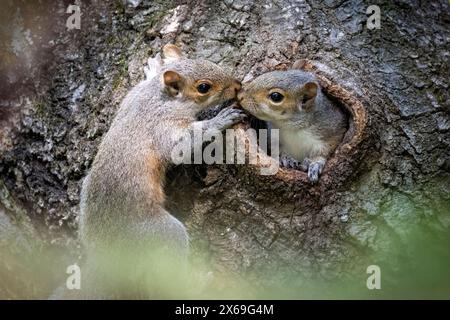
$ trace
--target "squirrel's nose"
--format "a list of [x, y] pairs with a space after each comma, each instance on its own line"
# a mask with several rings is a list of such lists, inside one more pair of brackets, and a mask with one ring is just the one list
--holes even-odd
[[243, 99], [242, 91], [238, 92], [237, 97], [237, 99], [240, 103]]
[[237, 80], [234, 80], [233, 83], [234, 89], [236, 94], [241, 90], [242, 86], [241, 82]]

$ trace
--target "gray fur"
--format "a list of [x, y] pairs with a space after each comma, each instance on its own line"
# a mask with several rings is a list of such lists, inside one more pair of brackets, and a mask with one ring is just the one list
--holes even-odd
[[[299, 70], [290, 70], [288, 71], [275, 71], [263, 74], [244, 86], [239, 98], [244, 108], [256, 116], [271, 122], [272, 127], [280, 130], [280, 146], [282, 153], [281, 162], [288, 167], [294, 166], [299, 162], [303, 164], [298, 167], [308, 170], [308, 178], [313, 183], [317, 182], [328, 157], [342, 139], [347, 127], [347, 118], [341, 109], [333, 104], [331, 100], [322, 92], [318, 81], [314, 74]], [[290, 109], [282, 113], [283, 117], [279, 117], [280, 113], [260, 104], [257, 100], [256, 96], [260, 97], [261, 90], [270, 90], [275, 88], [282, 89], [293, 97], [297, 106], [294, 110]], [[292, 160], [285, 153], [293, 155], [292, 150], [298, 151], [303, 141], [291, 141], [299, 137], [317, 142], [320, 147], [310, 153], [306, 152]], [[318, 87], [317, 94], [313, 101], [303, 102], [304, 95], [303, 87], [309, 82], [315, 82]], [[311, 107], [301, 107], [309, 103]]]
[[289, 70], [287, 71], [275, 71], [266, 73], [256, 78], [252, 82], [245, 86], [245, 90], [250, 92], [262, 86], [269, 88], [281, 88], [289, 92], [299, 92], [303, 85], [309, 82], [315, 82], [319, 87], [314, 103], [314, 109], [309, 112], [296, 112], [290, 120], [277, 124], [282, 127], [307, 128], [317, 128], [321, 136], [325, 139], [341, 135], [345, 131], [346, 125], [346, 119], [343, 111], [332, 103], [329, 98], [324, 95], [321, 89], [318, 81], [314, 74], [299, 70]]
[[[201, 125], [206, 129], [211, 128], [221, 130], [243, 119], [240, 112], [223, 112], [216, 118], [202, 122], [196, 121], [197, 113], [214, 103], [220, 103], [229, 98], [229, 89], [234, 80], [215, 64], [202, 60], [182, 59], [166, 66], [153, 78], [140, 83], [129, 92], [123, 101], [111, 126], [101, 143], [89, 174], [85, 179], [81, 193], [80, 237], [86, 250], [87, 262], [84, 270], [87, 270], [87, 296], [92, 297], [117, 297], [117, 293], [126, 294], [117, 288], [124, 283], [120, 273], [108, 275], [104, 269], [107, 264], [120, 263], [121, 270], [129, 273], [131, 283], [139, 287], [139, 279], [147, 273], [155, 272], [154, 267], [148, 265], [154, 250], [163, 250], [183, 265], [188, 249], [188, 236], [184, 225], [165, 210], [161, 192], [165, 170], [171, 163], [170, 155], [173, 147], [187, 130], [192, 130], [194, 124]], [[162, 80], [165, 70], [177, 71], [188, 82], [204, 79], [223, 85], [225, 89], [205, 104], [199, 104], [187, 97], [183, 89], [174, 97], [168, 93]], [[98, 288], [108, 288], [103, 291]]]

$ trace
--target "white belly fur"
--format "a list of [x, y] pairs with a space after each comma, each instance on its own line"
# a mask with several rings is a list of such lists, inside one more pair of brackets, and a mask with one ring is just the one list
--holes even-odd
[[307, 129], [296, 130], [288, 129], [282, 128], [284, 129], [280, 129], [280, 150], [292, 156], [296, 159], [300, 161], [306, 158], [312, 158], [316, 156], [324, 156], [327, 150], [327, 146], [320, 136], [312, 131]]

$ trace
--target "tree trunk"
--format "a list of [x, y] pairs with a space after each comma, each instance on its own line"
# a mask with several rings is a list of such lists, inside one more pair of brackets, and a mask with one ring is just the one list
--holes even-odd
[[[0, 235], [14, 228], [14, 235], [0, 245], [2, 257], [17, 257], [21, 249], [10, 248], [8, 244], [21, 236], [31, 240], [29, 251], [40, 252], [49, 248], [60, 250], [51, 274], [44, 267], [33, 282], [26, 278], [11, 279], [7, 276], [20, 268], [25, 275], [33, 266], [13, 258], [0, 260], [0, 297], [43, 297], [65, 276], [65, 262], [74, 262], [79, 252], [76, 238], [79, 195], [82, 179], [88, 171], [102, 137], [107, 130], [121, 101], [129, 89], [144, 78], [143, 68], [147, 58], [154, 55], [165, 43], [176, 43], [192, 58], [202, 57], [232, 69], [237, 78], [247, 79], [273, 69], [286, 69], [297, 59], [307, 59], [305, 67], [318, 75], [326, 93], [350, 114], [350, 130], [328, 164], [317, 186], [308, 185], [303, 172], [283, 168], [275, 175], [263, 176], [255, 165], [187, 165], [175, 167], [167, 174], [167, 209], [186, 223], [191, 239], [191, 261], [232, 281], [222, 286], [243, 288], [237, 284], [244, 280], [253, 287], [264, 288], [264, 294], [239, 292], [244, 297], [312, 297], [377, 296], [366, 288], [367, 266], [374, 265], [381, 267], [384, 297], [450, 297], [450, 287], [441, 283], [449, 277], [450, 173], [449, 21], [450, 6], [444, 1], [386, 1], [380, 5], [381, 29], [368, 30], [366, 10], [372, 1], [263, 1], [227, 0], [222, 1], [143, 1], [135, 8], [118, 1], [81, 1], [81, 29], [67, 30], [67, 4], [56, 4], [52, 1], [30, 4], [9, 1], [0, 17], [2, 50], [0, 104], [0, 223]], [[330, 289], [334, 286], [354, 290], [346, 292]], [[12, 269], [8, 261], [15, 261], [20, 267]]]

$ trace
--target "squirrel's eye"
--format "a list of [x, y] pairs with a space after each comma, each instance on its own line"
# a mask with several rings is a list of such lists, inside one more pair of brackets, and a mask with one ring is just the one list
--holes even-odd
[[202, 83], [197, 86], [197, 88], [198, 92], [203, 94], [207, 93], [211, 88], [211, 85], [207, 83]]
[[269, 97], [272, 101], [276, 103], [281, 102], [284, 98], [284, 97], [281, 93], [277, 92], [274, 92], [270, 94]]

